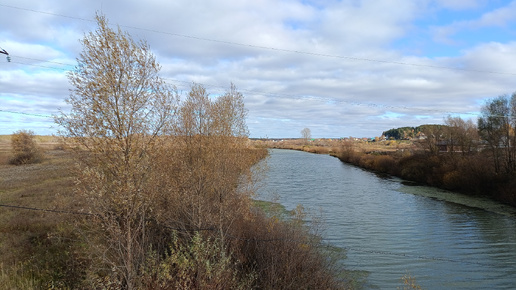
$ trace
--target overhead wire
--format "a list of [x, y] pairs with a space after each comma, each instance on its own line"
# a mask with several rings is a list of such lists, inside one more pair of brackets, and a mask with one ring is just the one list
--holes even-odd
[[[11, 54], [12, 57], [15, 57], [19, 59], [23, 59], [36, 61], [49, 63], [61, 65], [66, 66], [75, 67], [75, 65], [74, 64], [70, 64], [66, 63], [53, 61], [47, 60], [38, 59], [34, 58], [25, 57], [17, 55], [13, 55]], [[60, 69], [58, 68], [50, 67], [54, 69]], [[20, 64], [24, 64], [26, 63], [22, 63]], [[65, 70], [67, 69], [63, 69], [61, 70]]]
[[[351, 101], [339, 100], [333, 98], [316, 96], [306, 96], [287, 94], [267, 92], [246, 89], [244, 88], [239, 88], [239, 91], [251, 94], [260, 95], [283, 98], [306, 101], [319, 101], [340, 104], [346, 104], [350, 105], [372, 107], [370, 108], [399, 109], [413, 111], [458, 115], [467, 115], [478, 116], [478, 113], [470, 112], [458, 112], [433, 109], [421, 108], [406, 106], [399, 106], [374, 103], [365, 103], [352, 100]], [[194, 83], [202, 85], [206, 87], [212, 87], [220, 89], [227, 90], [227, 86], [216, 84], [211, 84], [180, 80], [169, 78], [161, 78], [164, 80], [174, 83], [178, 83], [186, 85], [190, 85]], [[65, 71], [70, 71], [70, 69], [52, 67], [36, 64], [23, 63], [14, 61], [11, 62], [15, 63], [32, 66]], [[71, 64], [67, 64], [67, 63], [51, 61], [40, 59], [15, 56], [16, 57], [42, 62], [46, 62], [68, 66], [74, 66]]]
[[[341, 247], [334, 245], [337, 240], [333, 239], [318, 238], [318, 247], [335, 247], [347, 251], [385, 256], [391, 256], [423, 260], [447, 262], [455, 263], [470, 264], [484, 266], [493, 266], [491, 264], [460, 259], [452, 259], [448, 258], [414, 254], [398, 253], [389, 251], [366, 249], [362, 247], [348, 246]], [[60, 214], [68, 214], [85, 216], [100, 217], [99, 214], [75, 211], [63, 210], [48, 209], [14, 205], [0, 204], [0, 207], [15, 209], [37, 211]], [[239, 237], [225, 233], [225, 238], [233, 240], [237, 240], [245, 242], [281, 242], [312, 243], [306, 239], [278, 238], [251, 238]], [[214, 231], [219, 231], [216, 227], [194, 228], [189, 229], [187, 228], [174, 227], [165, 225], [164, 227], [174, 231], [187, 232]]]
[[[465, 71], [469, 72], [482, 73], [506, 75], [516, 75], [515, 73], [461, 68], [457, 67], [441, 66], [421, 64], [366, 58], [303, 51], [272, 47], [228, 41], [163, 31], [158, 30], [127, 25], [120, 25], [120, 27], [173, 36], [230, 45], [276, 51], [314, 56], [321, 57], [371, 62], [419, 67]], [[285, 94], [269, 93], [243, 89], [239, 90], [254, 94], [283, 97], [287, 97], [291, 99], [309, 100], [319, 100], [329, 102], [343, 103], [362, 106], [379, 107], [385, 108], [415, 110], [442, 113], [449, 113], [467, 115], [479, 115], [471, 112], [451, 112], [439, 110], [425, 109], [403, 106], [396, 106], [373, 103], [363, 103], [351, 101], [346, 101], [320, 97], [304, 97]], [[486, 266], [487, 264], [468, 261], [426, 256], [412, 255], [401, 253], [395, 253], [384, 251], [376, 251], [353, 247], [344, 247], [343, 249], [353, 251], [384, 255], [391, 255], [416, 258], [426, 260], [431, 260], [475, 264]], [[12, 205], [0, 204], [1, 207], [48, 212], [53, 213], [94, 216], [97, 214], [70, 211], [47, 209]], [[89, 22], [96, 22], [90, 19], [42, 11], [3, 4], [0, 4], [0, 6], [27, 11]], [[48, 118], [53, 118], [48, 115], [12, 111], [0, 109], [0, 112]], [[67, 66], [73, 66], [73, 65], [60, 62], [42, 60], [14, 55], [10, 55], [13, 57], [30, 60], [40, 61], [55, 64]], [[12, 61], [14, 63], [64, 71], [69, 71], [69, 69], [45, 66], [41, 65]], [[247, 239], [229, 236], [231, 238], [239, 239], [248, 241], [263, 242], [280, 241], [286, 239]], [[163, 79], [178, 83], [186, 83], [191, 84], [194, 82], [163, 78]], [[202, 85], [221, 88], [228, 88], [224, 86], [198, 83]], [[199, 230], [214, 230], [214, 228], [198, 229]]]
[[95, 20], [73, 16], [63, 15], [65, 14], [60, 14], [33, 9], [10, 5], [0, 3], [0, 6], [9, 8], [27, 11], [37, 13], [49, 15], [53, 16], [57, 16], [66, 18], [73, 19], [90, 22], [95, 22]]
[[70, 71], [70, 69], [60, 68], [56, 67], [52, 67], [38, 64], [28, 63], [20, 62], [13, 60], [11, 60], [10, 63], [13, 63], [18, 64], [31, 66], [43, 68], [55, 70], [66, 71]]
[[[232, 45], [244, 46], [256, 48], [303, 54], [315, 56], [327, 57], [354, 60], [366, 61], [382, 63], [388, 63], [400, 65], [405, 65], [445, 69], [452, 69], [482, 73], [487, 73], [516, 75], [516, 73], [476, 70], [452, 67], [427, 65], [365, 58], [360, 58], [347, 56], [318, 53], [263, 46], [221, 40], [168, 32], [152, 29], [126, 25], [119, 25], [122, 27], [181, 37], [205, 41], [215, 42]], [[386, 109], [392, 109], [413, 110], [437, 113], [478, 116], [480, 114], [473, 112], [457, 112], [432, 109], [419, 108], [406, 106], [397, 106], [374, 103], [366, 103], [353, 101], [339, 100], [315, 96], [305, 96], [281, 94], [242, 89], [240, 91], [261, 95], [274, 96], [285, 98], [301, 100], [320, 100], [320, 101], [337, 103], [371, 107], [378, 107]], [[73, 16], [48, 12], [11, 5], [0, 4], [0, 6], [37, 13], [90, 22], [95, 22], [95, 20]], [[13, 55], [13, 57], [30, 60], [38, 61], [67, 66], [74, 66], [74, 65], [61, 62], [52, 61]], [[13, 61], [13, 63], [57, 70], [66, 71], [70, 69], [53, 67], [36, 64], [25, 63]], [[194, 82], [163, 78], [172, 82], [185, 84], [186, 83], [191, 84]], [[226, 89], [226, 86], [199, 83], [200, 85]], [[35, 116], [38, 114], [32, 114]]]
[[[215, 42], [226, 44], [251, 47], [265, 49], [310, 55], [345, 59], [367, 61], [403, 65], [418, 66], [436, 68], [453, 69], [477, 72], [516, 75], [516, 73], [499, 72], [478, 70], [470, 70], [462, 68], [458, 68], [442, 66], [425, 65], [410, 63], [383, 60], [326, 54], [285, 49], [279, 48], [247, 44], [221, 40], [168, 32], [158, 30], [126, 25], [119, 25], [122, 27], [146, 31], [174, 36], [189, 38], [199, 40]], [[287, 97], [291, 99], [319, 99], [328, 102], [333, 102], [372, 107], [380, 107], [388, 109], [395, 109], [414, 110], [439, 113], [467, 115], [478, 115], [477, 113], [467, 112], [455, 112], [431, 109], [424, 109], [405, 106], [396, 106], [373, 103], [365, 103], [332, 99], [312, 96], [304, 97], [255, 91], [243, 89], [239, 89], [253, 94], [258, 94], [272, 96]], [[38, 13], [90, 22], [95, 22], [95, 20], [73, 16], [48, 12], [4, 4], [0, 4], [0, 6], [37, 13]], [[51, 63], [68, 66], [73, 66], [73, 65], [60, 62], [50, 61], [18, 56], [15, 57], [31, 60], [41, 61]], [[29, 65], [39, 67], [67, 71], [67, 69], [62, 68], [50, 67], [41, 65], [16, 62], [16, 63]], [[202, 85], [220, 88], [227, 88], [219, 85], [214, 85], [202, 84]], [[174, 82], [188, 83], [184, 81], [168, 79]]]
[[[475, 69], [471, 69], [458, 67], [431, 65], [406, 62], [357, 57], [313, 52], [266, 46], [216, 39], [164, 31], [159, 30], [128, 25], [117, 25], [120, 27], [143, 31], [172, 36], [210, 42], [231, 45], [235, 46], [255, 48], [259, 49], [292, 53], [312, 56], [360, 61], [372, 62], [408, 66], [451, 70], [466, 71], [478, 73], [482, 73], [506, 75], [516, 75], [514, 72], [505, 72]], [[0, 5], [4, 7], [49, 15], [90, 22], [94, 22], [96, 20], [43, 11], [11, 5], [1, 4]]]
[[19, 209], [37, 211], [49, 212], [54, 213], [67, 214], [84, 215], [91, 216], [95, 216], [96, 214], [82, 212], [74, 211], [57, 210], [53, 209], [47, 209], [31, 207], [15, 205], [1, 204], [0, 203], [0, 207], [4, 207], [14, 209]]
[[52, 116], [48, 115], [39, 114], [35, 113], [31, 113], [15, 111], [8, 110], [2, 109], [0, 109], [0, 112], [14, 114], [23, 115], [39, 117], [48, 118], [53, 118]]

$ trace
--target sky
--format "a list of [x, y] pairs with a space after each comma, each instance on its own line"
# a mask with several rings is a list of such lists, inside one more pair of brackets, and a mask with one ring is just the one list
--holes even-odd
[[447, 115], [476, 121], [482, 105], [489, 99], [516, 91], [516, 7], [516, 1], [486, 0], [251, 0], [214, 1], [208, 0], [150, 0], [146, 1], [120, 0], [0, 0], [0, 47], [10, 53], [11, 63], [0, 53], [0, 135], [23, 129], [42, 135], [55, 134], [59, 128], [53, 122], [52, 115], [70, 109], [65, 102], [71, 88], [67, 78], [67, 71], [73, 70], [82, 48], [79, 41], [88, 32], [96, 30], [95, 15], [98, 11], [107, 17], [110, 24], [127, 32], [136, 40], [145, 39], [162, 67], [161, 78], [185, 95], [193, 83], [202, 84], [213, 97], [223, 94], [233, 83], [243, 93], [248, 114], [247, 123], [251, 138], [301, 138], [301, 130], [309, 127], [313, 138], [374, 137], [391, 128], [429, 124], [443, 124]]

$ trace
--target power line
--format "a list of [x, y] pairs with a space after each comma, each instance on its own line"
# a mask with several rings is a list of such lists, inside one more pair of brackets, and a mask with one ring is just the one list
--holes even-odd
[[[24, 56], [13, 55], [11, 54], [12, 58], [13, 57], [24, 59], [37, 61], [50, 63], [54, 64], [58, 64], [61, 65], [74, 67], [76, 65], [72, 64], [64, 63], [60, 62], [45, 60], [33, 58], [23, 57]], [[19, 63], [22, 64], [27, 64], [25, 63]], [[57, 69], [59, 68], [55, 68], [53, 69]]]
[[[418, 255], [378, 250], [370, 250], [358, 247], [342, 247], [331, 245], [334, 240], [320, 238], [320, 242], [330, 243], [326, 246], [330, 245], [344, 250], [377, 255], [402, 257], [422, 260], [426, 260], [447, 262], [478, 265], [485, 266], [493, 266], [490, 264], [459, 259], [454, 259], [422, 255]], [[229, 239], [250, 242], [286, 242], [307, 243], [311, 243], [309, 239], [270, 238], [243, 238], [234, 236], [226, 233], [225, 237]], [[20, 206], [14, 205], [0, 204], [0, 207], [27, 210], [48, 212], [50, 213], [67, 214], [91, 216], [101, 216], [98, 214], [73, 211], [57, 210]], [[188, 232], [211, 231], [218, 231], [215, 227], [188, 229], [166, 226], [166, 228], [177, 231]]]
[[14, 114], [24, 115], [31, 116], [47, 118], [53, 118], [52, 116], [40, 114], [30, 113], [16, 111], [12, 111], [8, 110], [0, 109], [0, 112]]
[[[481, 73], [505, 75], [516, 75], [516, 73], [510, 72], [504, 72], [474, 69], [469, 69], [457, 67], [430, 65], [396, 61], [357, 57], [320, 53], [272, 47], [222, 40], [189, 35], [163, 31], [159, 30], [127, 25], [118, 25], [121, 27], [155, 33], [178, 37], [223, 44], [267, 50], [285, 52], [320, 57], [341, 59], [357, 61], [361, 61], [400, 65], [418, 67], [424, 67], [438, 69], [442, 69]], [[0, 6], [37, 13], [90, 22], [95, 22], [95, 20], [60, 14], [47, 12], [15, 6], [3, 4], [0, 4]]]
[[[433, 109], [429, 109], [405, 106], [398, 106], [375, 103], [364, 103], [355, 101], [337, 100], [332, 98], [315, 96], [301, 96], [297, 95], [273, 93], [239, 88], [239, 91], [254, 94], [276, 97], [307, 101], [307, 100], [311, 100], [341, 104], [345, 104], [357, 106], [364, 106], [374, 108], [380, 108], [397, 110], [398, 109], [423, 112], [436, 113], [441, 113], [451, 115], [464, 115], [479, 116], [479, 113], [469, 112], [457, 112]], [[212, 87], [227, 90], [227, 86], [215, 84], [197, 83], [199, 82], [185, 81], [168, 78], [162, 78], [163, 80], [175, 83], [179, 83], [191, 85], [193, 82], [208, 87]], [[24, 63], [13, 61], [13, 63], [59, 70], [66, 71], [71, 71], [68, 69], [32, 64]], [[28, 59], [43, 62], [59, 64], [69, 66], [74, 66], [70, 64], [39, 59], [22, 57], [18, 56], [20, 58]]]
[[95, 20], [73, 16], [63, 15], [64, 14], [59, 14], [32, 9], [9, 5], [4, 4], [0, 4], [0, 6], [1, 6], [14, 9], [23, 10], [31, 12], [49, 15], [53, 16], [57, 16], [66, 18], [79, 20], [89, 22], [95, 22]]
[[[49, 69], [65, 71], [71, 71], [68, 69], [60, 68], [47, 66], [35, 64], [26, 63], [22, 62], [12, 61], [12, 60], [9, 62], [24, 65], [39, 67]], [[49, 61], [44, 61], [47, 62], [51, 62]]]
[[27, 210], [38, 211], [50, 212], [55, 213], [66, 214], [85, 215], [92, 216], [96, 216], [96, 214], [82, 212], [72, 211], [56, 210], [50, 209], [46, 209], [30, 207], [20, 206], [14, 205], [0, 204], [0, 207], [4, 207], [11, 208]]
[[[36, 211], [40, 211], [52, 213], [67, 214], [81, 215], [92, 216], [101, 217], [101, 215], [99, 214], [74, 211], [59, 210], [49, 209], [30, 207], [14, 205], [2, 204], [0, 204], [0, 207], [4, 207], [14, 209], [18, 209]], [[192, 232], [201, 231], [212, 231], [217, 230], [213, 227], [206, 228], [190, 229], [176, 228], [168, 226], [164, 226], [167, 228], [178, 231]]]
[[[360, 106], [365, 106], [375, 108], [394, 109], [413, 110], [440, 113], [451, 114], [472, 115], [476, 116], [480, 114], [469, 112], [457, 112], [432, 109], [428, 109], [404, 106], [398, 106], [375, 103], [364, 103], [353, 101], [338, 100], [331, 98], [315, 96], [305, 96], [305, 97], [297, 95], [273, 93], [239, 88], [239, 91], [248, 93], [268, 96], [302, 100], [312, 100], [345, 104]], [[161, 78], [166, 81], [190, 85], [194, 83], [200, 84], [206, 87], [212, 87], [227, 90], [227, 86], [216, 84], [210, 84], [179, 80], [168, 78]], [[74, 66], [70, 64], [55, 62], [40, 59], [30, 58], [25, 58], [28, 59], [44, 62], [55, 63], [70, 66]], [[70, 71], [66, 69], [30, 64], [25, 64], [40, 67], [68, 71]], [[26, 63], [19, 63], [24, 64]]]
[[[337, 100], [332, 98], [313, 96], [301, 96], [297, 95], [273, 93], [239, 88], [239, 91], [248, 93], [275, 97], [286, 98], [305, 101], [310, 100], [335, 103], [345, 104], [359, 106], [364, 106], [374, 108], [394, 109], [413, 110], [437, 113], [451, 114], [470, 115], [477, 116], [480, 114], [469, 112], [457, 112], [432, 109], [419, 108], [413, 107], [388, 105], [376, 103], [365, 103], [354, 101]], [[200, 84], [206, 87], [212, 87], [227, 90], [227, 86], [216, 84], [210, 84], [166, 78], [162, 78], [163, 80], [175, 83], [179, 83], [187, 85], [194, 83]], [[58, 70], [71, 71], [67, 69], [31, 64], [16, 62], [12, 61], [15, 63]], [[23, 58], [43, 62], [56, 63], [68, 66], [74, 66], [71, 64], [55, 62], [40, 59], [20, 57]]]
[[[334, 103], [341, 104], [348, 104], [358, 106], [364, 106], [378, 108], [378, 107], [388, 109], [399, 109], [415, 111], [424, 111], [428, 112], [444, 114], [453, 115], [463, 115], [480, 116], [480, 114], [471, 112], [458, 112], [428, 109], [412, 107], [402, 106], [396, 106], [379, 104], [369, 103], [361, 103], [350, 101], [337, 100], [327, 99]], [[283, 95], [270, 93], [258, 92], [247, 90], [239, 90], [241, 91], [245, 91], [256, 94], [266, 95], [280, 97], [285, 97], [291, 99], [304, 101], [309, 100], [313, 100], [316, 98], [310, 97], [306, 98], [298, 96], [288, 95]], [[46, 115], [40, 114], [29, 113], [14, 111], [0, 109], [0, 112], [23, 115], [39, 117], [46, 118], [53, 118], [53, 116]], [[489, 115], [492, 117], [506, 117], [504, 116]], [[217, 86], [220, 88], [226, 88], [221, 86]], [[323, 100], [323, 98], [319, 98]]]

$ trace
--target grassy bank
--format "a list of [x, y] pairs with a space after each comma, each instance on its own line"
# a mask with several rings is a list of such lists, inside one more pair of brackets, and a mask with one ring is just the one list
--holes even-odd
[[73, 212], [80, 210], [80, 201], [73, 196], [74, 181], [71, 170], [73, 163], [69, 152], [54, 149], [55, 143], [48, 137], [38, 137], [45, 152], [42, 163], [17, 166], [7, 164], [10, 157], [8, 137], [1, 137], [0, 142], [0, 202], [1, 206], [0, 215], [0, 268], [0, 283], [4, 289], [33, 289], [55, 287], [60, 288], [77, 285], [78, 280], [82, 279], [80, 268], [86, 258], [81, 242], [76, 242], [78, 238], [74, 223], [69, 221], [78, 219], [77, 215], [52, 211], [56, 210]]
[[514, 188], [516, 177], [508, 174], [497, 174], [493, 166], [492, 157], [488, 151], [475, 152], [464, 154], [453, 152], [444, 152], [430, 153], [410, 141], [395, 141], [369, 142], [353, 141], [313, 142], [305, 144], [300, 140], [292, 140], [288, 142], [271, 142], [266, 145], [270, 148], [276, 148], [298, 150], [313, 153], [330, 154], [338, 158], [342, 161], [368, 170], [391, 175], [419, 183], [471, 195], [481, 195], [516, 207], [516, 192]]
[[263, 148], [270, 148], [296, 150], [312, 153], [323, 154], [335, 154], [342, 151], [345, 147], [352, 147], [354, 151], [375, 152], [373, 151], [382, 152], [395, 152], [401, 150], [412, 150], [416, 148], [411, 141], [405, 140], [389, 140], [376, 142], [372, 142], [361, 140], [354, 140], [354, 141], [338, 139], [316, 139], [308, 141], [309, 142], [299, 139], [291, 139], [289, 140], [284, 140], [278, 141], [274, 140], [256, 140], [252, 142], [253, 146]]
[[444, 153], [440, 154], [431, 154], [422, 150], [417, 151], [377, 152], [368, 152], [352, 150], [345, 148], [334, 153], [340, 160], [366, 169], [397, 176], [406, 180], [471, 195], [485, 196], [516, 207], [516, 193], [513, 186], [516, 182], [515, 176], [496, 174], [487, 154], [480, 152], [468, 155]]
[[[0, 143], [0, 233], [0, 284], [7, 289], [90, 289], [95, 285], [105, 285], [110, 273], [99, 271], [95, 253], [98, 247], [90, 236], [92, 216], [83, 214], [86, 200], [76, 193], [75, 161], [73, 155], [49, 137], [39, 138], [37, 143], [45, 150], [42, 163], [16, 166], [7, 164], [10, 155], [8, 138], [2, 137]], [[339, 267], [327, 258], [317, 237], [310, 234], [312, 230], [300, 224], [300, 215], [289, 220], [280, 219], [277, 215], [264, 214], [263, 207], [273, 210], [270, 205], [247, 203], [246, 198], [237, 202], [241, 207], [228, 208], [226, 214], [230, 221], [224, 229], [224, 236], [210, 225], [209, 219], [204, 222], [203, 230], [195, 232], [179, 230], [170, 231], [169, 251], [142, 270], [141, 282], [142, 288], [151, 289], [159, 288], [166, 289], [180, 287], [199, 289], [204, 288], [233, 288], [286, 289], [313, 288], [338, 289], [347, 288], [350, 284], [338, 277]], [[252, 155], [249, 165], [264, 157], [264, 150], [249, 149], [246, 155]], [[107, 288], [118, 288], [114, 285]]]

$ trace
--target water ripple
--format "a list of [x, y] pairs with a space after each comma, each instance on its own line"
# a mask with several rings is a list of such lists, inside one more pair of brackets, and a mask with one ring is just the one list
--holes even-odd
[[322, 210], [326, 229], [324, 240], [347, 251], [347, 258], [342, 261], [348, 269], [369, 272], [366, 288], [395, 289], [402, 286], [400, 278], [407, 273], [416, 277], [418, 283], [426, 289], [512, 289], [516, 283], [516, 210], [484, 199], [476, 199], [427, 187], [402, 185], [402, 181], [394, 178], [380, 178], [374, 174], [342, 163], [333, 157], [286, 150], [273, 150], [268, 160], [269, 172], [259, 196], [264, 199], [276, 198], [290, 210], [299, 204], [316, 213]]

